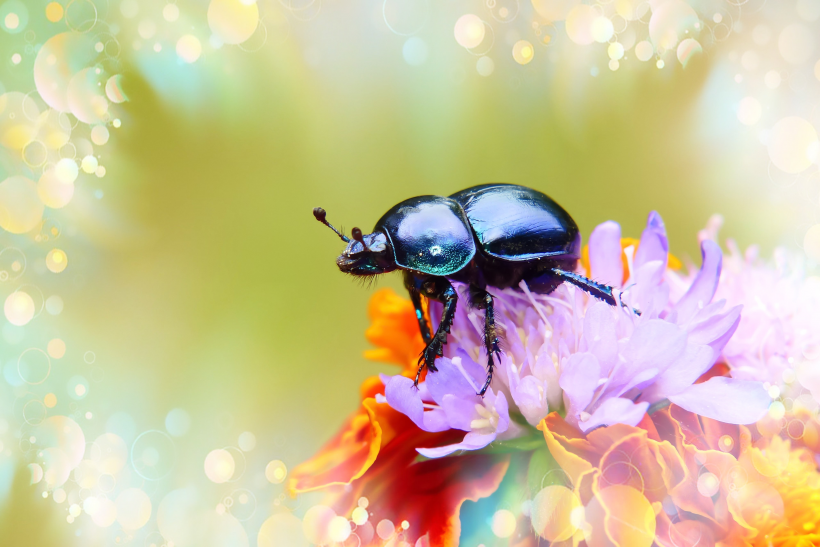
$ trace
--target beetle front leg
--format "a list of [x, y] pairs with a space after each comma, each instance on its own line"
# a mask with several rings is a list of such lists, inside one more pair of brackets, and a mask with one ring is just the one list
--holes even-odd
[[485, 346], [488, 356], [488, 361], [487, 365], [488, 371], [486, 380], [478, 395], [484, 396], [492, 381], [495, 362], [494, 361], [494, 354], [500, 357], [501, 351], [499, 345], [498, 335], [494, 315], [494, 305], [493, 297], [488, 292], [484, 291], [482, 302], [485, 312], [485, 325], [484, 340]]
[[421, 334], [425, 344], [429, 344], [432, 338], [427, 320], [424, 314], [420, 293], [416, 287], [415, 281], [412, 275], [407, 275], [406, 273], [404, 283], [414, 307], [415, 313]]
[[422, 292], [429, 298], [443, 302], [444, 306], [441, 321], [435, 334], [425, 348], [419, 359], [419, 366], [415, 380], [415, 385], [418, 385], [421, 373], [426, 365], [429, 372], [436, 372], [435, 359], [443, 355], [443, 345], [447, 343], [447, 336], [450, 331], [457, 307], [458, 295], [447, 279], [435, 277], [425, 281], [422, 285]]

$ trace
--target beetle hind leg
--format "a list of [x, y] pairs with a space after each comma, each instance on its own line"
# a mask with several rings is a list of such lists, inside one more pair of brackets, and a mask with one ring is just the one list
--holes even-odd
[[498, 329], [495, 320], [493, 297], [488, 292], [484, 291], [482, 302], [482, 306], [485, 310], [484, 344], [488, 355], [487, 371], [487, 377], [485, 382], [478, 394], [483, 397], [488, 389], [492, 381], [495, 363], [495, 356], [499, 357], [499, 365], [501, 351], [499, 346]]

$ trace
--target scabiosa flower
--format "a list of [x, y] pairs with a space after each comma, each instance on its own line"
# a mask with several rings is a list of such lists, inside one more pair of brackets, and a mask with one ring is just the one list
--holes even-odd
[[[420, 446], [417, 451], [428, 458], [441, 457], [460, 450], [480, 450], [495, 441], [505, 441], [528, 435], [552, 410], [564, 413], [568, 423], [584, 432], [610, 424], [638, 425], [650, 407], [672, 402], [692, 412], [728, 423], [753, 423], [766, 412], [770, 399], [760, 382], [718, 376], [696, 383], [715, 363], [740, 322], [741, 305], [727, 308], [724, 301], [713, 301], [720, 277], [722, 257], [719, 247], [709, 239], [702, 242], [703, 265], [690, 280], [669, 269], [668, 244], [662, 218], [652, 212], [640, 241], [623, 249], [619, 226], [611, 221], [598, 226], [590, 236], [588, 258], [591, 278], [620, 289], [624, 307], [610, 306], [565, 283], [550, 295], [532, 294], [524, 282], [518, 290], [495, 291], [497, 322], [504, 328], [506, 345], [491, 388], [483, 399], [475, 395], [486, 374], [481, 360], [483, 327], [479, 313], [462, 305], [458, 310], [443, 357], [436, 362], [439, 372], [427, 374], [417, 389], [404, 374], [385, 379], [385, 395], [375, 398], [409, 417], [421, 429], [431, 433], [457, 429], [467, 433], [460, 442], [442, 446]], [[438, 304], [433, 302], [430, 315], [437, 318]]]
[[[757, 380], [771, 385], [774, 398], [781, 392], [792, 399], [797, 399], [807, 390], [814, 400], [801, 399], [802, 404], [816, 410], [820, 394], [820, 278], [807, 275], [804, 262], [801, 257], [783, 248], [776, 249], [771, 260], [763, 260], [756, 245], [742, 252], [734, 241], [730, 239], [725, 243], [728, 250], [716, 297], [724, 299], [731, 305], [743, 305], [743, 313], [737, 331], [724, 348], [724, 358], [733, 378]], [[715, 215], [701, 233], [700, 238], [716, 240], [723, 219]]]

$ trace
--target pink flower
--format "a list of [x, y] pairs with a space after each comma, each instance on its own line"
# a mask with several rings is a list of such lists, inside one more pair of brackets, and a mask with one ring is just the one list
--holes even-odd
[[[589, 259], [592, 278], [621, 290], [618, 296], [626, 306], [615, 308], [566, 283], [548, 295], [532, 294], [523, 282], [519, 290], [492, 291], [496, 299], [496, 318], [506, 331], [504, 351], [491, 388], [484, 400], [476, 394], [483, 378], [483, 312], [460, 306], [443, 357], [437, 363], [439, 372], [429, 374], [417, 390], [406, 376], [385, 377], [386, 388], [383, 400], [428, 432], [459, 429], [466, 432], [463, 442], [441, 447], [419, 447], [419, 452], [428, 457], [442, 456], [458, 450], [476, 450], [494, 442], [526, 435], [553, 410], [565, 413], [567, 422], [586, 432], [603, 425], [621, 424], [638, 425], [650, 407], [671, 401], [689, 411], [727, 423], [752, 424], [766, 412], [770, 399], [760, 382], [747, 379], [715, 377], [699, 384], [695, 381], [715, 364], [740, 323], [741, 306], [727, 307], [725, 300], [713, 301], [721, 274], [722, 256], [718, 245], [708, 239], [702, 242], [703, 265], [693, 277], [683, 277], [668, 269], [668, 245], [664, 225], [658, 214], [651, 213], [638, 246], [626, 248], [628, 278], [624, 280], [620, 226], [608, 221], [594, 229], [589, 239]], [[440, 316], [437, 303], [432, 303], [431, 316]]]
[[[774, 386], [796, 399], [807, 390], [812, 394], [809, 403], [816, 409], [820, 395], [820, 278], [806, 275], [804, 262], [801, 257], [782, 248], [776, 249], [772, 259], [767, 261], [760, 258], [758, 248], [753, 246], [742, 252], [731, 238], [727, 243], [728, 253], [716, 297], [724, 299], [731, 305], [742, 305], [744, 311], [736, 333], [728, 342], [723, 350], [723, 357], [730, 369], [732, 378], [755, 380]], [[715, 240], [723, 219], [717, 216], [710, 219], [709, 227], [701, 233], [701, 239]]]

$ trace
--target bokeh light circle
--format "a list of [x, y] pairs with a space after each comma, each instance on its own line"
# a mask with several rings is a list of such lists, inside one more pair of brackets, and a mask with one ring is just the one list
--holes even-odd
[[778, 39], [778, 50], [785, 61], [793, 65], [801, 65], [810, 59], [814, 52], [816, 44], [816, 34], [811, 31], [807, 26], [799, 23], [795, 23], [787, 26], [781, 32]]
[[143, 478], [150, 481], [160, 480], [170, 475], [176, 463], [177, 456], [175, 443], [167, 433], [159, 430], [150, 430], [142, 433], [135, 439], [130, 452], [132, 465], [136, 473]]
[[773, 164], [780, 170], [790, 174], [800, 173], [812, 165], [812, 161], [809, 154], [810, 149], [818, 140], [818, 135], [813, 125], [801, 117], [791, 116], [779, 120], [772, 128], [768, 137], [768, 153]]
[[402, 51], [402, 55], [407, 64], [414, 66], [419, 66], [425, 63], [429, 54], [429, 49], [425, 41], [419, 37], [413, 36], [408, 39], [403, 46]]
[[762, 112], [762, 107], [759, 101], [753, 97], [744, 97], [740, 102], [737, 113], [738, 120], [745, 125], [750, 126], [755, 125], [760, 119]]
[[189, 413], [183, 409], [176, 408], [168, 412], [165, 419], [165, 427], [169, 434], [175, 437], [180, 437], [184, 435], [189, 431], [191, 424], [191, 418]]
[[33, 298], [25, 291], [19, 290], [13, 292], [5, 299], [4, 306], [4, 314], [9, 323], [16, 326], [23, 326], [29, 323], [34, 317], [36, 313], [36, 307]]
[[476, 65], [476, 69], [479, 75], [486, 77], [490, 76], [494, 71], [495, 67], [495, 63], [491, 58], [486, 56], [482, 56], [477, 60]]
[[303, 532], [302, 522], [297, 517], [290, 513], [277, 513], [266, 519], [258, 531], [257, 542], [258, 547], [309, 547], [309, 542]]
[[582, 506], [580, 500], [573, 491], [563, 485], [551, 485], [542, 489], [533, 499], [531, 507], [531, 520], [534, 531], [542, 538], [552, 542], [559, 542], [567, 540], [575, 534], [577, 527], [572, 518], [573, 511]]
[[382, 7], [382, 14], [385, 24], [389, 30], [395, 34], [402, 36], [410, 36], [419, 32], [426, 26], [430, 16], [430, 0], [384, 0]]
[[330, 532], [330, 524], [337, 515], [331, 508], [323, 505], [317, 505], [308, 509], [303, 518], [303, 531], [305, 536], [311, 543], [319, 545], [328, 544], [333, 542]]
[[572, 42], [581, 45], [588, 45], [594, 42], [593, 31], [593, 24], [599, 16], [599, 12], [589, 5], [583, 4], [578, 4], [568, 14], [566, 20], [566, 32]]
[[22, 176], [13, 176], [0, 183], [0, 227], [9, 232], [16, 234], [21, 234], [31, 231], [41, 222], [44, 211], [44, 205], [39, 197], [36, 184], [31, 180]]
[[30, 348], [23, 351], [20, 355], [17, 361], [17, 370], [20, 377], [26, 383], [30, 385], [39, 385], [46, 381], [51, 372], [51, 364], [50, 359], [46, 352], [38, 348]]
[[259, 23], [259, 9], [256, 3], [244, 3], [240, 0], [211, 0], [208, 9], [207, 16], [210, 30], [226, 44], [240, 44], [252, 36]]
[[532, 61], [534, 54], [534, 49], [532, 44], [528, 41], [524, 40], [520, 40], [513, 45], [512, 54], [515, 61], [520, 64], [523, 65], [527, 64]]
[[176, 44], [176, 53], [185, 63], [195, 63], [199, 58], [202, 51], [202, 47], [198, 38], [190, 34], [186, 34], [179, 38]]
[[124, 530], [132, 531], [140, 529], [147, 523], [150, 518], [152, 510], [152, 505], [149, 496], [142, 490], [138, 488], [129, 488], [122, 491], [116, 498], [116, 520], [122, 526]]
[[124, 440], [119, 436], [113, 433], [106, 433], [96, 438], [94, 444], [99, 448], [99, 468], [102, 474], [115, 475], [119, 473], [126, 465], [128, 457], [128, 449]]
[[514, 534], [516, 526], [516, 519], [514, 514], [510, 511], [506, 509], [500, 509], [493, 514], [491, 525], [492, 532], [496, 537], [503, 538], [508, 538]]
[[485, 26], [481, 18], [473, 14], [465, 14], [456, 21], [454, 28], [454, 35], [457, 42], [463, 47], [469, 49], [474, 48], [481, 44], [484, 39], [485, 33]]
[[209, 480], [218, 484], [224, 483], [230, 481], [234, 474], [235, 470], [235, 462], [231, 453], [224, 449], [215, 449], [208, 453], [205, 459], [204, 464], [205, 473]]
[[287, 467], [281, 460], [273, 460], [267, 464], [265, 471], [265, 475], [268, 481], [274, 484], [281, 484], [285, 479], [287, 475]]

